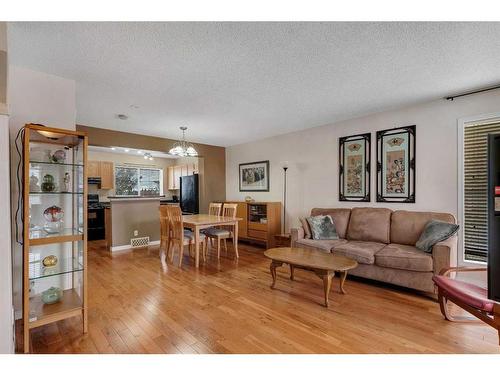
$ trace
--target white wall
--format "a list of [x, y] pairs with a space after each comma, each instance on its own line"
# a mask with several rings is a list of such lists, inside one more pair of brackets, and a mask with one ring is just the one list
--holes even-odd
[[[500, 90], [456, 99], [452, 101], [438, 100], [405, 108], [380, 113], [249, 143], [229, 147], [226, 151], [226, 194], [228, 200], [240, 200], [249, 195], [259, 201], [282, 201], [283, 193], [283, 173], [280, 163], [285, 160], [289, 162], [287, 193], [287, 227], [298, 226], [298, 216], [307, 215], [313, 207], [348, 207], [363, 206], [386, 207], [393, 209], [422, 210], [449, 212], [457, 216], [458, 208], [457, 159], [457, 118], [500, 111]], [[376, 179], [375, 168], [375, 131], [412, 124], [416, 124], [416, 204], [388, 204], [375, 202]], [[338, 202], [338, 137], [372, 131], [372, 147], [371, 202], [363, 203]], [[270, 191], [259, 193], [238, 192], [238, 163], [270, 160]]]
[[[18, 189], [16, 182], [16, 171], [19, 158], [15, 150], [14, 141], [17, 132], [27, 123], [37, 123], [65, 129], [75, 129], [76, 116], [75, 81], [15, 66], [10, 65], [8, 79], [8, 98], [10, 114], [9, 124], [10, 136], [11, 168], [12, 223], [14, 223], [14, 213], [17, 205]], [[20, 317], [22, 309], [22, 269], [21, 246], [15, 242], [14, 233], [12, 237], [13, 245], [13, 276], [14, 304], [16, 311], [16, 318]]]
[[3, 259], [0, 263], [0, 353], [11, 353], [14, 351], [13, 340], [14, 335], [13, 328], [12, 305], [12, 279], [11, 256], [10, 209], [9, 205], [10, 199], [10, 179], [8, 179], [10, 166], [9, 159], [9, 138], [7, 96], [7, 73], [8, 69], [7, 58], [7, 26], [6, 22], [0, 22], [0, 176], [3, 176], [0, 182], [0, 259]]
[[1, 260], [0, 264], [0, 353], [9, 353], [13, 352], [13, 330], [12, 307], [12, 284], [11, 251], [10, 214], [10, 209], [9, 205], [10, 199], [10, 189], [8, 176], [10, 167], [9, 158], [9, 141], [8, 116], [0, 114], [0, 176], [3, 176], [0, 185], [0, 255]]

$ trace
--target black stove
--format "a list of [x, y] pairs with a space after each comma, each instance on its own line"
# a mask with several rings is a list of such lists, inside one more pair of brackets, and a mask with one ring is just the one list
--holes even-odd
[[88, 213], [87, 218], [87, 226], [88, 240], [99, 240], [105, 238], [105, 216], [104, 205], [99, 202], [99, 196], [96, 194], [87, 194], [87, 209]]

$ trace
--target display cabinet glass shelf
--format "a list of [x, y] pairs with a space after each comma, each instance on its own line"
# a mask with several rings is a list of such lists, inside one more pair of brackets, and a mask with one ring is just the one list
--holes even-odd
[[30, 352], [30, 329], [75, 316], [81, 316], [83, 333], [87, 331], [87, 203], [86, 169], [88, 140], [85, 133], [76, 131], [45, 127], [41, 125], [28, 124], [24, 128], [23, 157], [23, 307], [24, 352]]

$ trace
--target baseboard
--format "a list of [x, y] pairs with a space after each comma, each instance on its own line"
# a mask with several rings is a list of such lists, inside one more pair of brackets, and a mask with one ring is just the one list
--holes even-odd
[[[133, 249], [133, 247], [129, 244], [125, 245], [115, 246], [110, 247], [110, 251], [113, 252], [125, 251], [126, 250]], [[155, 240], [157, 241], [151, 241], [148, 246], [160, 245], [160, 240]]]

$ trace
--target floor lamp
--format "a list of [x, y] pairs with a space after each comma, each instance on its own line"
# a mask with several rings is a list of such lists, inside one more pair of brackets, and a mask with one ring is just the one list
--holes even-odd
[[286, 194], [287, 180], [287, 176], [288, 162], [284, 161], [286, 162], [283, 162], [282, 166], [284, 173], [284, 183], [283, 202], [283, 227], [282, 234], [285, 234], [286, 228], [286, 198], [287, 198]]

